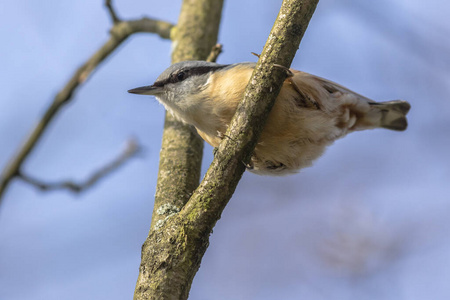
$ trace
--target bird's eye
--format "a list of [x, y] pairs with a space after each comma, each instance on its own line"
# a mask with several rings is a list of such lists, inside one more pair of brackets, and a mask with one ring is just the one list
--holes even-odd
[[185, 79], [185, 72], [181, 71], [176, 75], [178, 80], [179, 81], [183, 81], [181, 80]]

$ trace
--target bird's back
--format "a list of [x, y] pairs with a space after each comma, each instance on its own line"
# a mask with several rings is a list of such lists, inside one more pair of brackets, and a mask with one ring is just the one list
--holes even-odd
[[[404, 130], [406, 126], [406, 120], [405, 116], [409, 109], [409, 104], [404, 101], [394, 101], [378, 103], [337, 84], [322, 78], [303, 72], [292, 70], [293, 76], [286, 79], [273, 107], [252, 157], [250, 171], [260, 174], [273, 175], [284, 175], [296, 172], [300, 169], [311, 165], [313, 160], [321, 156], [327, 145], [353, 131], [380, 127], [397, 130]], [[231, 86], [229, 81], [224, 80], [226, 76], [233, 75], [220, 72], [213, 74], [211, 82], [216, 95], [224, 95], [213, 99], [209, 109], [217, 122], [201, 128], [197, 127], [200, 135], [213, 146], [218, 146], [236, 109], [239, 101], [229, 102], [225, 97], [242, 100], [244, 90], [251, 75], [254, 65], [237, 65], [226, 72], [235, 71], [240, 78], [232, 82], [237, 83]]]

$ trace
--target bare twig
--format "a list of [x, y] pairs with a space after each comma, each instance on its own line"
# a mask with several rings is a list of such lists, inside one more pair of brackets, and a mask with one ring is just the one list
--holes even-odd
[[19, 174], [23, 163], [40, 139], [43, 133], [51, 121], [63, 106], [71, 100], [74, 92], [80, 85], [85, 82], [95, 69], [125, 40], [131, 35], [139, 32], [154, 33], [165, 39], [170, 39], [170, 32], [174, 25], [163, 21], [146, 18], [143, 18], [138, 20], [124, 21], [114, 24], [111, 30], [111, 35], [109, 40], [80, 67], [62, 89], [55, 97], [53, 101], [30, 134], [3, 171], [0, 177], [0, 205], [2, 197], [11, 180]]
[[85, 181], [78, 183], [71, 181], [64, 181], [51, 183], [47, 183], [27, 175], [20, 171], [17, 176], [24, 181], [34, 186], [43, 191], [49, 191], [54, 190], [67, 189], [73, 192], [79, 193], [91, 187], [101, 179], [115, 171], [131, 158], [137, 155], [141, 150], [141, 148], [137, 141], [133, 139], [129, 139], [127, 143], [125, 150], [117, 157], [115, 159], [99, 169], [93, 172]]
[[115, 24], [121, 22], [121, 21], [118, 17], [116, 12], [112, 5], [112, 1], [110, 0], [106, 0], [105, 3], [106, 8], [107, 6], [108, 11], [113, 22], [113, 24]]
[[220, 43], [217, 44], [213, 46], [211, 51], [206, 60], [206, 61], [211, 62], [216, 62], [216, 61], [218, 57], [222, 52], [223, 48], [222, 44], [218, 44]]

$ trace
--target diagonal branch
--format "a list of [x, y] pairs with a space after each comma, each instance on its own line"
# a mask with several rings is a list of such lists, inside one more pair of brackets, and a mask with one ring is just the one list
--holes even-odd
[[216, 152], [215, 157], [203, 180], [187, 204], [181, 211], [178, 217], [182, 219], [190, 215], [189, 227], [195, 228], [195, 231], [202, 229], [206, 232], [211, 232], [213, 227], [232, 195], [249, 161], [268, 116], [287, 74], [280, 66], [289, 67], [294, 57], [304, 33], [315, 10], [318, 0], [284, 0], [276, 21], [270, 33], [265, 46], [247, 86], [244, 97], [237, 110], [226, 133], [229, 139], [223, 139]]
[[3, 195], [11, 180], [19, 174], [22, 165], [27, 157], [37, 144], [50, 122], [65, 104], [69, 102], [72, 98], [73, 94], [80, 85], [85, 82], [96, 68], [125, 40], [131, 35], [139, 32], [154, 33], [165, 39], [169, 39], [171, 29], [175, 26], [167, 22], [146, 18], [143, 19], [119, 22], [114, 24], [110, 32], [110, 37], [108, 41], [81, 66], [73, 75], [67, 83], [55, 97], [53, 101], [30, 134], [3, 171], [0, 177], [0, 206]]
[[[187, 203], [182, 208], [165, 206], [155, 212], [165, 215], [164, 220], [153, 227], [142, 249], [142, 261], [137, 285], [147, 297], [138, 297], [134, 299], [157, 299], [162, 298], [187, 299], [189, 287], [209, 243], [209, 235], [233, 193], [245, 169], [245, 163], [249, 161], [254, 148], [287, 73], [275, 65], [289, 67], [299, 46], [302, 37], [314, 12], [318, 0], [284, 0], [276, 21], [269, 36], [263, 51], [247, 87], [244, 98], [238, 107], [226, 134], [230, 139], [223, 139], [216, 152], [215, 157], [204, 178]], [[181, 294], [174, 294], [173, 287], [178, 285], [183, 287]]]
[[50, 183], [44, 182], [35, 178], [25, 174], [20, 170], [17, 176], [24, 181], [34, 186], [43, 191], [58, 190], [63, 189], [67, 189], [73, 192], [78, 193], [82, 192], [91, 187], [101, 179], [115, 171], [131, 158], [137, 155], [141, 150], [141, 148], [135, 139], [128, 140], [125, 149], [120, 155], [110, 162], [92, 173], [86, 180], [78, 183], [71, 181], [66, 181]]

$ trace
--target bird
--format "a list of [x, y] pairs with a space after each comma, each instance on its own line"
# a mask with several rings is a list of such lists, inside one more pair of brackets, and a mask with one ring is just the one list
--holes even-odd
[[[399, 100], [377, 102], [354, 92], [338, 84], [323, 78], [300, 71], [286, 68], [288, 75], [276, 99], [250, 160], [247, 169], [255, 174], [276, 176], [297, 173], [300, 169], [311, 166], [313, 161], [320, 157], [328, 146], [349, 133], [366, 129], [381, 128], [402, 131], [407, 128], [406, 116], [411, 106], [407, 101]], [[160, 74], [152, 85], [144, 86], [128, 90], [129, 93], [154, 96], [176, 118], [195, 127], [199, 135], [213, 147], [217, 147], [223, 138], [239, 103], [243, 97], [245, 88], [257, 63], [248, 62], [229, 64], [221, 64], [203, 61], [183, 61], [172, 65]]]

